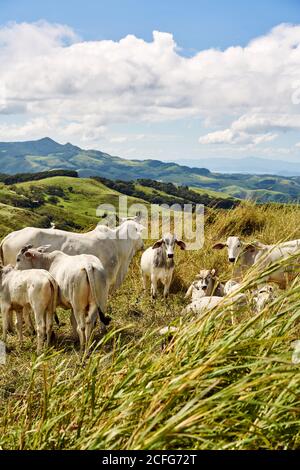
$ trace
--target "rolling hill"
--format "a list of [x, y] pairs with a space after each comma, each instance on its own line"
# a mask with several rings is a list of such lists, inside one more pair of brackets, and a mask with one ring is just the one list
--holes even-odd
[[116, 180], [131, 181], [141, 179], [149, 179], [197, 188], [199, 190], [219, 192], [226, 196], [254, 200], [260, 202], [297, 202], [300, 197], [300, 176], [287, 177], [272, 175], [228, 174], [214, 173], [205, 168], [190, 167], [173, 163], [168, 163], [155, 160], [128, 160], [96, 150], [84, 150], [69, 143], [62, 145], [47, 137], [36, 141], [0, 143], [0, 156], [1, 172], [9, 174], [24, 172], [37, 172], [56, 169], [65, 169], [78, 171], [79, 177], [98, 176]]
[[57, 175], [49, 176], [49, 172], [45, 174], [39, 173], [34, 174], [26, 175], [26, 181], [14, 182], [14, 184], [8, 184], [0, 180], [0, 237], [4, 236], [13, 230], [28, 226], [35, 226], [49, 228], [52, 221], [57, 228], [74, 231], [86, 231], [88, 227], [94, 227], [100, 220], [96, 213], [99, 204], [111, 204], [119, 213], [119, 195], [127, 195], [128, 206], [134, 203], [151, 204], [180, 204], [201, 204], [215, 208], [229, 209], [238, 205], [240, 201], [230, 198], [220, 198], [215, 195], [199, 192], [176, 186], [171, 183], [161, 183], [150, 180], [140, 180], [136, 182], [117, 182], [100, 177], [88, 178], [80, 178], [73, 176], [68, 176], [68, 170], [66, 175]]

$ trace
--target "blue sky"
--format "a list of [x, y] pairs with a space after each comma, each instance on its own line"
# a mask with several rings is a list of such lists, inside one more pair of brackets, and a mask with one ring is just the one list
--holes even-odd
[[11, 21], [24, 22], [33, 22], [44, 18], [48, 21], [67, 24], [71, 26], [85, 39], [109, 39], [118, 40], [130, 33], [149, 41], [152, 37], [152, 31], [157, 30], [172, 33], [179, 45], [187, 51], [195, 51], [212, 47], [225, 48], [234, 45], [244, 45], [254, 37], [265, 33], [278, 24], [283, 22], [300, 23], [300, 6], [298, 0], [256, 0], [247, 2], [243, 0], [95, 0], [53, 0], [44, 2], [37, 0], [0, 0], [1, 10], [0, 16], [2, 24]]
[[[0, 140], [25, 140], [46, 134], [63, 142], [69, 140], [84, 147], [93, 147], [131, 158], [155, 158], [179, 161], [184, 158], [195, 162], [202, 157], [242, 157], [251, 155], [297, 161], [300, 150], [298, 88], [300, 61], [300, 2], [296, 0], [255, 0], [250, 2], [233, 0], [143, 1], [139, 0], [67, 0], [44, 2], [33, 0], [0, 0], [0, 93], [2, 88], [2, 109], [0, 96]], [[252, 41], [260, 37], [259, 43], [252, 45]], [[153, 31], [159, 31], [158, 35], [153, 38]]]

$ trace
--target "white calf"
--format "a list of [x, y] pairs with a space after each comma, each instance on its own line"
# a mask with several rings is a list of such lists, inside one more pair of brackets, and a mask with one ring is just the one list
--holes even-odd
[[224, 295], [228, 295], [237, 290], [241, 288], [241, 283], [239, 283], [233, 280], [230, 280], [226, 282], [224, 286]]
[[18, 271], [10, 265], [0, 269], [0, 279], [1, 309], [3, 320], [3, 339], [6, 341], [9, 322], [9, 318], [15, 310], [16, 311], [18, 336], [21, 345], [23, 340], [22, 330], [23, 322], [23, 313], [30, 316], [30, 309], [34, 314], [37, 330], [37, 354], [41, 352], [45, 338], [47, 338], [47, 346], [50, 346], [54, 315], [56, 308], [58, 291], [58, 287], [56, 282], [48, 271], [37, 269], [32, 269], [24, 272]]
[[164, 298], [168, 295], [173, 276], [174, 269], [175, 265], [174, 260], [174, 247], [176, 243], [183, 250], [187, 247], [183, 241], [179, 240], [172, 234], [167, 234], [161, 239], [154, 243], [154, 245], [146, 250], [141, 257], [141, 267], [144, 289], [146, 289], [147, 278], [151, 278], [151, 293], [153, 298], [155, 298], [157, 294], [157, 288], [159, 280], [164, 286]]
[[259, 313], [265, 308], [267, 304], [273, 301], [276, 297], [275, 290], [274, 292], [274, 287], [271, 285], [265, 285], [257, 291], [256, 292], [254, 297], [253, 298], [254, 306], [254, 310], [258, 313]]
[[247, 305], [247, 298], [245, 294], [241, 293], [230, 297], [229, 298], [223, 297], [212, 296], [208, 297], [208, 296], [200, 298], [192, 302], [184, 309], [182, 313], [184, 314], [188, 313], [203, 314], [206, 312], [211, 310], [221, 304], [225, 309], [229, 308], [231, 313], [231, 320], [233, 325], [235, 322], [235, 317], [234, 315], [238, 309]]
[[201, 270], [199, 274], [196, 276], [195, 280], [191, 285], [186, 293], [185, 298], [192, 298], [192, 301], [195, 301], [200, 298], [207, 296], [211, 296], [213, 295], [221, 298], [224, 294], [224, 288], [223, 284], [219, 283], [216, 277], [216, 269], [211, 270]]
[[49, 246], [43, 246], [36, 249], [33, 249], [26, 246], [17, 254], [16, 269], [25, 270], [33, 268], [40, 268], [45, 269], [50, 272], [57, 282], [59, 287], [59, 302], [62, 307], [66, 309], [72, 308], [73, 312], [71, 319], [74, 333], [77, 330], [82, 351], [87, 345], [89, 340], [98, 315], [104, 325], [109, 324], [110, 318], [106, 316], [106, 312], [108, 292], [108, 284], [104, 267], [99, 259], [92, 255], [78, 255], [70, 256], [60, 251], [46, 252]]

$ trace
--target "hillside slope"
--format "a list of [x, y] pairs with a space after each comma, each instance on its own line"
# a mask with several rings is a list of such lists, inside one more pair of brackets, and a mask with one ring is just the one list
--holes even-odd
[[[289, 290], [278, 292], [278, 297], [260, 313], [254, 312], [250, 305], [238, 308], [232, 325], [232, 310], [223, 306], [203, 316], [183, 314], [182, 309], [188, 304], [183, 295], [201, 268], [217, 268], [220, 281], [228, 280], [232, 275], [232, 267], [228, 261], [226, 251], [213, 250], [212, 245], [221, 237], [237, 234], [246, 241], [259, 240], [268, 243], [300, 237], [300, 209], [296, 206], [273, 204], [269, 207], [242, 203], [239, 207], [228, 211], [217, 209], [205, 226], [205, 244], [203, 249], [193, 251], [175, 250], [175, 277], [169, 298], [163, 299], [161, 290], [155, 302], [151, 299], [149, 286], [144, 292], [140, 272], [140, 252], [133, 258], [123, 284], [109, 299], [109, 313], [112, 319], [106, 335], [101, 337], [98, 324], [95, 334], [97, 345], [90, 355], [81, 357], [71, 332], [70, 312], [58, 310], [61, 326], [55, 325], [56, 342], [48, 352], [35, 358], [36, 337], [24, 334], [24, 346], [19, 347], [17, 335], [9, 335], [6, 366], [0, 365], [0, 448], [7, 450], [111, 450], [249, 450], [300, 450], [299, 392], [300, 384], [299, 364], [292, 363], [293, 341], [299, 339], [300, 331], [299, 285], [297, 281]], [[179, 327], [174, 338], [163, 350], [159, 329], [170, 324]], [[91, 199], [95, 197], [96, 181], [91, 187], [85, 179]], [[85, 217], [85, 207], [77, 216]], [[152, 240], [146, 240], [146, 246], [151, 246]], [[74, 192], [79, 191], [74, 182]]]
[[[99, 182], [89, 179], [58, 176], [35, 181], [30, 181], [8, 186], [0, 182], [0, 238], [13, 230], [28, 226], [50, 227], [50, 223], [54, 222], [57, 228], [68, 230], [84, 231], [89, 227], [93, 227], [101, 220], [96, 215], [96, 209], [101, 204], [111, 204], [118, 208], [120, 193], [107, 187]], [[138, 198], [128, 197], [128, 204], [146, 202]]]

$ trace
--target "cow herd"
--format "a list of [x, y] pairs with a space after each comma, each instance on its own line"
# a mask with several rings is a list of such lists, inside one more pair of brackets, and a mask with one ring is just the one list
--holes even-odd
[[[144, 248], [142, 233], [144, 229], [139, 216], [123, 220], [118, 227], [114, 228], [99, 224], [94, 230], [82, 234], [63, 231], [54, 228], [46, 229], [28, 227], [11, 233], [2, 240], [0, 247], [1, 266], [0, 278], [1, 309], [3, 325], [3, 337], [6, 342], [8, 332], [16, 328], [21, 345], [23, 338], [23, 322], [29, 331], [37, 333], [37, 352], [40, 353], [45, 345], [50, 346], [53, 336], [53, 321], [59, 322], [56, 313], [56, 307], [72, 310], [70, 319], [74, 334], [79, 338], [80, 347], [83, 352], [89, 346], [92, 332], [99, 317], [104, 329], [111, 322], [107, 314], [108, 297], [120, 287], [125, 277], [132, 259], [136, 253]], [[185, 298], [190, 301], [182, 313], [200, 314], [222, 304], [231, 308], [233, 323], [235, 309], [247, 304], [248, 298], [241, 285], [245, 270], [252, 265], [262, 270], [292, 256], [300, 251], [300, 240], [285, 242], [274, 245], [265, 245], [259, 242], [247, 243], [236, 237], [229, 237], [225, 242], [214, 244], [213, 249], [227, 248], [229, 261], [235, 265], [234, 278], [224, 283], [218, 280], [215, 269], [208, 270], [202, 269], [186, 292]], [[185, 251], [187, 245], [173, 234], [167, 234], [144, 251], [141, 257], [141, 274], [145, 290], [149, 279], [151, 283], [151, 295], [154, 300], [158, 294], [158, 286], [161, 282], [164, 287], [163, 293], [164, 297], [168, 296], [172, 282], [175, 265], [174, 256], [175, 244]], [[260, 279], [256, 291], [252, 295], [255, 311], [260, 312], [269, 301], [274, 299], [276, 289], [267, 282], [275, 282], [282, 288], [286, 287], [292, 274], [287, 265], [278, 265], [277, 269], [271, 270]]]

